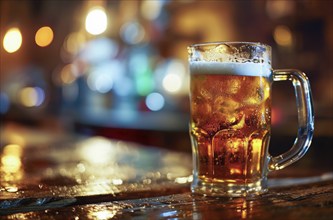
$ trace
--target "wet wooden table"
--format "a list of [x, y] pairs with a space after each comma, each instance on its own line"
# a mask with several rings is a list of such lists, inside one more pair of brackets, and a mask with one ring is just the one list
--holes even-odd
[[133, 143], [107, 139], [102, 137], [81, 137], [70, 135], [60, 135], [13, 126], [4, 126], [1, 130], [0, 205], [0, 219], [240, 219], [244, 218], [265, 219], [333, 219], [333, 173], [330, 167], [319, 169], [311, 169], [304, 164], [288, 168], [284, 170], [271, 175], [269, 181], [270, 189], [268, 193], [254, 198], [210, 198], [190, 195], [189, 188], [192, 179], [191, 172], [191, 155], [186, 153], [174, 152], [163, 149], [138, 145]]

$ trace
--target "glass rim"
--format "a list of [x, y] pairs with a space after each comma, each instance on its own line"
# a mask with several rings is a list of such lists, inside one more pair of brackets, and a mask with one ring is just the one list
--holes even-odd
[[260, 46], [268, 48], [270, 50], [271, 50], [271, 46], [267, 44], [259, 42], [255, 42], [239, 41], [215, 41], [213, 42], [208, 42], [198, 43], [192, 44], [187, 47], [191, 48], [202, 47], [208, 46], [221, 45], [234, 45], [239, 44], [243, 45]]

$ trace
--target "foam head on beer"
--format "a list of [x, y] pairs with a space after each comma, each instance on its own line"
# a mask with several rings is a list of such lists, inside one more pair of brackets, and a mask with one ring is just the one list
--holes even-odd
[[191, 74], [227, 74], [231, 75], [252, 76], [256, 76], [269, 77], [271, 73], [271, 68], [269, 64], [267, 63], [241, 62], [243, 63], [237, 62], [223, 62], [203, 61], [190, 61], [190, 70]]

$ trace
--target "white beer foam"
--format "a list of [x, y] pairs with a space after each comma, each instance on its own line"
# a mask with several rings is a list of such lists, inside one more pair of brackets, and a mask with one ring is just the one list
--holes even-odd
[[271, 69], [269, 64], [265, 63], [258, 63], [248, 62], [244, 63], [230, 62], [217, 62], [197, 61], [191, 61], [190, 64], [190, 70], [191, 74], [227, 74], [231, 75], [254, 76], [258, 76], [269, 77], [271, 73]]

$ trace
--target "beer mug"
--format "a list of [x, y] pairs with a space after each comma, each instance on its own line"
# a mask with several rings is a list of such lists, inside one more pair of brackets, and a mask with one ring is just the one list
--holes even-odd
[[[190, 130], [193, 158], [193, 181], [191, 187], [192, 193], [210, 196], [248, 196], [260, 194], [267, 191], [267, 175], [270, 171], [282, 169], [300, 159], [307, 151], [311, 143], [314, 127], [314, 122], [312, 98], [309, 82], [305, 74], [299, 70], [291, 69], [272, 70], [271, 63], [271, 47], [262, 43], [242, 42], [217, 42], [213, 43], [196, 44], [188, 47], [190, 75], [190, 99], [191, 109]], [[296, 140], [290, 150], [278, 156], [273, 157], [268, 152], [271, 130], [271, 89], [273, 81], [285, 81], [290, 80], [294, 87], [296, 98], [298, 117], [298, 131]]]

